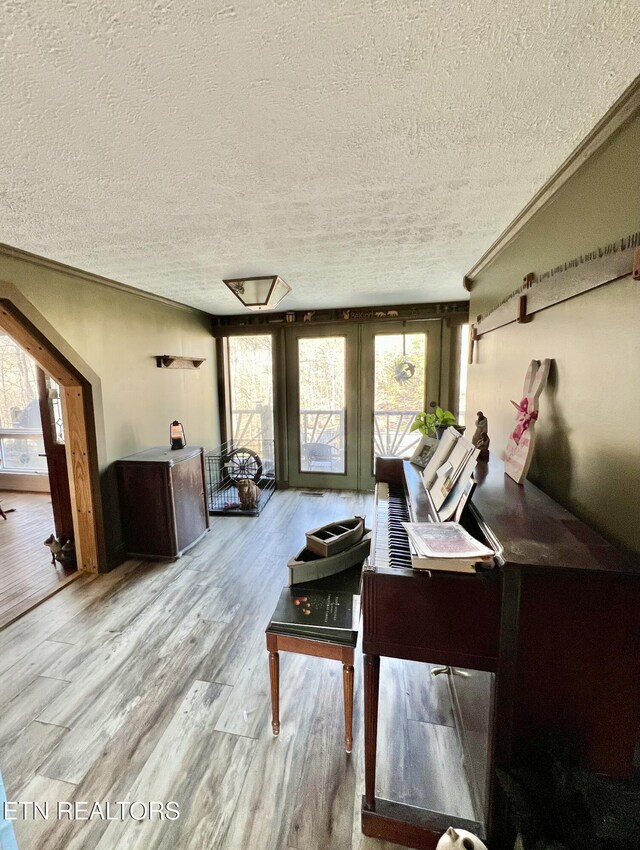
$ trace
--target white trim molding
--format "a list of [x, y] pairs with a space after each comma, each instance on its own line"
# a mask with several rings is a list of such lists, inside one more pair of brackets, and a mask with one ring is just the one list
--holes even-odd
[[578, 146], [554, 173], [467, 273], [463, 279], [463, 286], [468, 291], [472, 290], [475, 279], [519, 233], [540, 209], [547, 204], [558, 191], [594, 153], [604, 145], [625, 123], [633, 118], [640, 110], [640, 76], [638, 76], [618, 99]]

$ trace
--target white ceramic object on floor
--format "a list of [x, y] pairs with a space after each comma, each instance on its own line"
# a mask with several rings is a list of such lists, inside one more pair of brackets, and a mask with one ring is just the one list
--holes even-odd
[[468, 831], [459, 828], [449, 827], [439, 840], [435, 850], [488, 850], [485, 844], [478, 838]]

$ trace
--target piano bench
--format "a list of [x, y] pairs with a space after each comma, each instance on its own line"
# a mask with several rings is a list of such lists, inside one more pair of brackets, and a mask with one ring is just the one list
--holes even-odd
[[353, 744], [354, 657], [355, 646], [357, 639], [357, 632], [352, 641], [343, 643], [320, 640], [278, 632], [277, 627], [270, 625], [266, 633], [266, 645], [269, 652], [269, 661], [272, 713], [272, 730], [274, 735], [278, 735], [280, 730], [279, 703], [279, 652], [284, 651], [341, 661], [343, 666], [344, 719], [345, 727], [344, 745], [346, 753], [351, 753]]

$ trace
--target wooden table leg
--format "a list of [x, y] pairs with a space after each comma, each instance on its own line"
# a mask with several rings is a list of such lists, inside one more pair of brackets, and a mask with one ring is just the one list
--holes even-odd
[[280, 730], [279, 707], [279, 654], [276, 648], [268, 645], [269, 651], [269, 664], [271, 691], [272, 717], [272, 730], [274, 735], [278, 735]]
[[345, 734], [345, 753], [351, 753], [353, 746], [353, 707], [354, 685], [354, 669], [353, 664], [346, 661], [343, 664], [343, 682], [344, 704]]
[[365, 808], [370, 811], [375, 811], [375, 792], [378, 714], [379, 676], [380, 657], [375, 655], [364, 655], [364, 726], [365, 734], [364, 738], [365, 762]]
[[271, 726], [274, 735], [280, 735], [280, 656], [278, 652], [278, 638], [274, 635], [267, 635], [267, 648], [269, 651], [269, 677], [271, 680]]

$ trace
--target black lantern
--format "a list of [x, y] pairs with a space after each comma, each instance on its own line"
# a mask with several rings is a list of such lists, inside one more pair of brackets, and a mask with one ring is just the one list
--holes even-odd
[[185, 448], [186, 444], [186, 438], [183, 425], [179, 421], [175, 420], [170, 424], [170, 441], [171, 449], [174, 450]]

